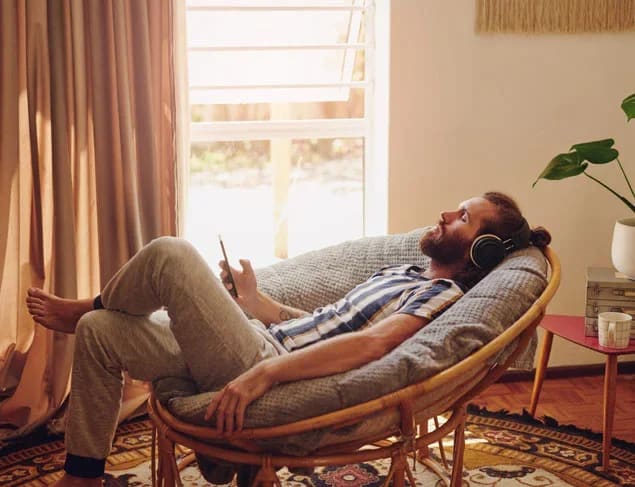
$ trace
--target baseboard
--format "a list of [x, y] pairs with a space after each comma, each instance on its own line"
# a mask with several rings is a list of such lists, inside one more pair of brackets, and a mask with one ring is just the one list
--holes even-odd
[[[548, 367], [545, 375], [546, 379], [566, 378], [570, 378], [588, 376], [604, 375], [604, 364], [589, 364], [587, 365], [561, 366], [553, 367]], [[535, 370], [523, 370], [513, 369], [507, 371], [497, 382], [533, 381]], [[618, 362], [618, 374], [635, 374], [635, 361], [626, 361], [624, 362]]]

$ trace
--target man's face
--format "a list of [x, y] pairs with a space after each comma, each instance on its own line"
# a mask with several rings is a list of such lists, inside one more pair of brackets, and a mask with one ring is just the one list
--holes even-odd
[[456, 210], [441, 212], [438, 224], [423, 235], [420, 241], [420, 247], [423, 253], [442, 264], [450, 264], [468, 259], [470, 246], [479, 233], [483, 223], [487, 219], [494, 219], [497, 211], [495, 205], [481, 197], [475, 197], [461, 203]]

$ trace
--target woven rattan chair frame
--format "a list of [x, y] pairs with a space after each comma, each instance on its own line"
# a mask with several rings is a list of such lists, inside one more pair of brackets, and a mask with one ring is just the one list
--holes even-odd
[[[548, 248], [542, 250], [549, 263], [550, 273], [546, 288], [528, 310], [514, 323], [496, 338], [455, 365], [423, 381], [370, 401], [337, 411], [283, 425], [262, 428], [244, 429], [229, 436], [219, 436], [214, 428], [197, 426], [180, 420], [168, 412], [152, 394], [149, 400], [149, 413], [154, 425], [152, 456], [153, 485], [161, 487], [181, 486], [179, 471], [194, 458], [190, 455], [177, 466], [174, 444], [182, 445], [208, 457], [224, 462], [260, 466], [252, 485], [268, 486], [281, 485], [275, 471], [282, 467], [313, 467], [327, 465], [342, 465], [385, 458], [393, 459], [385, 485], [392, 479], [394, 487], [402, 487], [407, 477], [411, 485], [415, 485], [407, 460], [409, 454], [416, 454], [417, 458], [437, 473], [451, 486], [460, 486], [463, 466], [464, 436], [467, 403], [500, 377], [527, 346], [559, 285], [560, 279], [560, 263], [554, 252]], [[297, 457], [264, 450], [258, 446], [258, 440], [288, 436], [326, 427], [337, 428], [353, 425], [378, 414], [393, 414], [397, 419], [384, 431], [371, 437], [327, 446], [307, 456]], [[428, 445], [440, 440], [454, 431], [453, 462], [451, 477], [447, 474], [448, 467], [443, 454], [444, 468], [428, 457]], [[447, 383], [455, 386], [420, 408], [417, 399], [439, 391]], [[442, 414], [448, 415], [445, 423], [428, 432], [428, 420]], [[496, 361], [503, 350], [508, 351], [503, 361]]]

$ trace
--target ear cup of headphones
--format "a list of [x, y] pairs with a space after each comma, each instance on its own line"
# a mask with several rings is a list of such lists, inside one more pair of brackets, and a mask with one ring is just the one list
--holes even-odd
[[503, 260], [507, 253], [502, 240], [494, 234], [486, 234], [480, 236], [474, 240], [470, 249], [470, 257], [472, 261], [478, 268], [489, 269], [494, 267]]
[[505, 257], [511, 251], [527, 247], [531, 241], [531, 230], [527, 222], [524, 218], [519, 229], [510, 236], [510, 238], [504, 241], [494, 234], [485, 234], [478, 237], [474, 240], [470, 249], [470, 257], [472, 261], [477, 267], [485, 269], [491, 269], [500, 263]]

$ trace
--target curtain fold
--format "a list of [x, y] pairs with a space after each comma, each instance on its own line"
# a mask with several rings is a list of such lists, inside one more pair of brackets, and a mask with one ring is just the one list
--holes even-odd
[[[27, 289], [32, 285], [66, 298], [94, 297], [117, 269], [150, 240], [161, 235], [177, 234], [177, 173], [183, 154], [177, 153], [177, 119], [183, 116], [175, 91], [174, 49], [185, 49], [175, 43], [175, 34], [185, 27], [173, 25], [175, 12], [183, 8], [180, 1], [142, 0], [3, 0], [0, 4], [0, 168], [0, 395], [0, 438], [21, 435], [50, 419], [59, 409], [68, 392], [74, 337], [45, 329], [31, 320], [24, 304]], [[122, 418], [143, 402], [146, 389], [143, 384], [131, 383], [125, 389]]]

